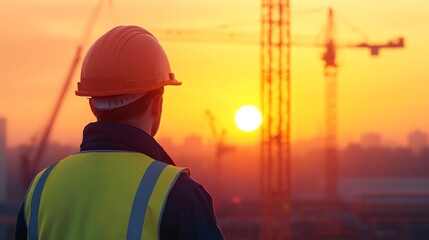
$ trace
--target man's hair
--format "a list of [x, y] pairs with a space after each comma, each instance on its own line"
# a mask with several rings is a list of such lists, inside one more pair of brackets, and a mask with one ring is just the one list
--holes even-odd
[[126, 122], [131, 119], [143, 115], [147, 111], [150, 106], [152, 99], [156, 96], [163, 95], [163, 88], [158, 89], [154, 90], [148, 92], [142, 97], [136, 101], [122, 107], [116, 108], [109, 110], [102, 110], [95, 108], [91, 103], [91, 109], [93, 113], [96, 117], [97, 121], [108, 122]]

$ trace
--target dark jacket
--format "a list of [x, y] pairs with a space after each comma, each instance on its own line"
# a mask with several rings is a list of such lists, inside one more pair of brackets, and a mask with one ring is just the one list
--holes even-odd
[[[215, 239], [223, 239], [223, 235], [217, 224], [211, 196], [207, 192], [201, 185], [185, 174], [181, 174], [168, 196], [161, 221], [160, 232], [160, 239], [184, 239], [188, 240], [197, 239], [202, 239], [206, 240]], [[80, 151], [97, 150], [119, 150], [139, 152], [143, 153], [154, 159], [168, 164], [175, 165], [173, 161], [160, 145], [149, 135], [140, 129], [124, 124], [101, 122], [87, 124], [83, 133], [83, 139]], [[15, 240], [27, 240], [27, 228], [24, 216], [23, 207], [21, 207], [17, 221], [16, 236]]]

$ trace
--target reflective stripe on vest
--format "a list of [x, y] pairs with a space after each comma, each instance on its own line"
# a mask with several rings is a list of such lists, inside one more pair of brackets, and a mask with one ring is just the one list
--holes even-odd
[[[188, 169], [179, 168], [154, 160], [143, 154], [131, 152], [86, 152], [73, 155], [48, 168], [37, 175], [30, 187], [26, 199], [25, 210], [29, 237], [30, 240], [47, 239], [125, 239], [129, 240], [142, 239], [158, 239], [162, 214], [166, 200], [171, 189], [180, 174]], [[109, 187], [108, 182], [111, 178], [111, 189]], [[106, 183], [98, 181], [101, 177]], [[58, 199], [62, 199], [62, 203], [58, 204]], [[123, 176], [116, 174], [121, 172]], [[105, 164], [100, 166], [100, 162]], [[75, 185], [84, 185], [76, 187]], [[92, 182], [96, 182], [93, 186]]]
[[56, 164], [53, 164], [44, 171], [41, 176], [35, 187], [31, 202], [31, 212], [32, 218], [30, 218], [28, 229], [28, 233], [29, 237], [30, 240], [38, 240], [38, 218], [40, 202], [43, 188], [48, 177], [48, 176]]

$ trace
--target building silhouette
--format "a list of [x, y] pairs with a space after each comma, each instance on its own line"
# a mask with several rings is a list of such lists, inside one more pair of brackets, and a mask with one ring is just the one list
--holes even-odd
[[415, 130], [408, 135], [408, 146], [413, 154], [418, 155], [422, 153], [422, 151], [428, 147], [428, 138], [427, 134], [418, 130]]
[[6, 176], [7, 172], [6, 167], [7, 169], [6, 152], [6, 120], [2, 118], [0, 118], [0, 202], [2, 202], [6, 201], [6, 181], [7, 177]]
[[361, 136], [361, 143], [362, 147], [367, 148], [377, 148], [381, 147], [382, 142], [382, 138], [380, 134], [374, 133], [368, 133]]

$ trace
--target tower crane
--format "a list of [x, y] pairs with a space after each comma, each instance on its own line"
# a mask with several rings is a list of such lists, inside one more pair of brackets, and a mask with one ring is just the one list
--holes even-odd
[[[97, 18], [102, 8], [104, 0], [100, 0], [94, 9], [86, 26], [83, 33], [82, 38], [76, 49], [74, 57], [68, 71], [62, 87], [60, 93], [49, 118], [46, 126], [43, 131], [40, 139], [35, 149], [32, 148], [21, 154], [21, 159], [22, 181], [24, 191], [28, 187], [32, 179], [36, 174], [43, 155], [45, 151], [49, 138], [51, 132], [63, 102], [66, 94], [77, 68], [80, 61], [82, 57], [82, 52], [84, 47], [86, 46]], [[111, 0], [109, 0], [109, 4], [113, 4]], [[31, 154], [34, 150], [34, 154], [32, 156]]]
[[223, 128], [220, 134], [216, 125], [216, 119], [210, 110], [206, 110], [205, 113], [209, 122], [213, 137], [214, 137], [215, 143], [215, 166], [214, 191], [215, 189], [214, 194], [216, 196], [220, 196], [221, 183], [222, 167], [222, 158], [225, 154], [234, 150], [235, 148], [234, 146], [223, 143], [227, 132], [225, 128]]
[[334, 12], [332, 8], [328, 8], [328, 14], [327, 29], [326, 31], [325, 42], [323, 46], [325, 51], [322, 57], [324, 63], [325, 89], [326, 93], [325, 106], [325, 189], [326, 199], [331, 203], [338, 200], [338, 162], [337, 129], [337, 75], [338, 65], [336, 61], [337, 51], [338, 48], [360, 48], [369, 49], [372, 56], [378, 56], [380, 49], [393, 48], [404, 48], [404, 38], [400, 37], [382, 44], [364, 42], [352, 44], [341, 45], [337, 45], [335, 34], [335, 25]]

